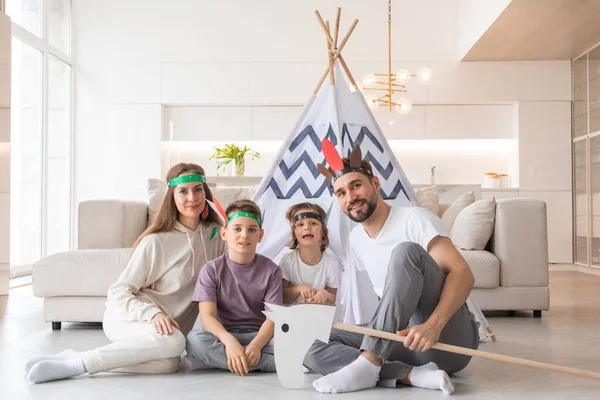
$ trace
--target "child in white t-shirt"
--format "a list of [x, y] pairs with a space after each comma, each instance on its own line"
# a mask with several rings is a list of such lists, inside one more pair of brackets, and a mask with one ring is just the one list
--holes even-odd
[[293, 251], [284, 255], [280, 262], [283, 280], [283, 301], [287, 304], [306, 302], [335, 305], [337, 292], [340, 282], [340, 275], [341, 267], [338, 259], [325, 252], [329, 242], [327, 228], [325, 224], [326, 213], [320, 206], [310, 203], [299, 203], [289, 208], [286, 213], [286, 217], [291, 224], [292, 236], [289, 246]]

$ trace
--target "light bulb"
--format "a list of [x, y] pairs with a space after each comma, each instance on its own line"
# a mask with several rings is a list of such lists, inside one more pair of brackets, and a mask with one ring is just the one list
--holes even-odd
[[428, 84], [430, 81], [432, 77], [432, 71], [430, 68], [424, 67], [417, 72], [417, 80], [422, 84]]
[[389, 125], [393, 125], [394, 123], [391, 119], [389, 122]]
[[373, 74], [366, 74], [362, 81], [364, 87], [365, 86], [370, 86], [376, 84], [377, 80], [376, 76]]
[[403, 85], [407, 83], [410, 80], [411, 76], [410, 71], [402, 69], [404, 70], [398, 70], [396, 74], [395, 81], [397, 83]]
[[411, 101], [405, 98], [401, 98], [403, 99], [398, 100], [396, 107], [396, 111], [400, 114], [404, 115], [408, 114], [411, 110], [412, 109], [412, 105]]
[[372, 95], [367, 95], [365, 98], [365, 100], [370, 109], [373, 110], [377, 109], [379, 105], [379, 102], [376, 96]]

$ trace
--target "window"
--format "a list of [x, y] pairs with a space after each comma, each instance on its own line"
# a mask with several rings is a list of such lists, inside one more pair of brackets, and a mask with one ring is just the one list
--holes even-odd
[[48, 111], [47, 182], [46, 205], [48, 212], [46, 230], [48, 238], [46, 244], [46, 253], [51, 254], [70, 249], [70, 217], [71, 195], [70, 180], [71, 150], [71, 80], [72, 74], [70, 65], [53, 56], [49, 56], [48, 73]]
[[71, 238], [72, 114], [71, 6], [71, 0], [6, 0], [7, 15], [11, 16], [13, 37], [12, 43], [11, 112], [11, 240], [10, 263], [14, 274], [28, 273], [33, 263], [45, 256], [70, 249]]
[[43, 20], [43, 13], [42, 0], [6, 0], [6, 14], [11, 17], [12, 22], [22, 27], [38, 37], [42, 38]]
[[12, 145], [11, 176], [11, 265], [16, 265], [32, 263], [39, 259], [41, 247], [41, 234], [42, 168], [42, 82], [43, 56], [42, 52], [28, 45], [14, 36], [12, 41], [11, 112], [11, 141]]

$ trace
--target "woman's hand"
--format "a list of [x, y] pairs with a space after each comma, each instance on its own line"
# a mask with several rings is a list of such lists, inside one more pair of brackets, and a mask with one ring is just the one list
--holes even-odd
[[162, 312], [159, 312], [152, 318], [151, 323], [157, 333], [161, 335], [169, 335], [173, 332], [171, 326], [173, 326], [180, 330], [179, 324], [173, 319]]
[[261, 358], [261, 350], [262, 350], [258, 345], [254, 345], [252, 341], [251, 343], [247, 345], [245, 349], [245, 353], [248, 364], [248, 366], [252, 367], [257, 365]]
[[248, 364], [246, 355], [245, 350], [237, 340], [234, 339], [227, 343], [224, 343], [226, 351], [228, 366], [229, 370], [237, 374], [238, 376], [242, 376], [248, 373]]
[[306, 301], [316, 295], [317, 291], [309, 285], [305, 284], [301, 284], [303, 285], [298, 285], [298, 287], [297, 288], [300, 294], [304, 301]]

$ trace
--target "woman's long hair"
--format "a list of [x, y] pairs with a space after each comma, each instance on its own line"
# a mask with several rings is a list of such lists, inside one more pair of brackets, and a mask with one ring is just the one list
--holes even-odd
[[[154, 233], [165, 232], [172, 230], [179, 217], [179, 213], [174, 198], [174, 191], [177, 186], [169, 187], [161, 203], [159, 211], [155, 220], [152, 225], [145, 230], [136, 241], [133, 246], [134, 250], [142, 240], [147, 236]], [[180, 163], [173, 166], [167, 174], [166, 180], [168, 181], [181, 175], [182, 174], [191, 172], [205, 176], [205, 172], [203, 168], [198, 165], [191, 163]], [[221, 220], [216, 212], [206, 202], [205, 207], [209, 207], [208, 217], [204, 219], [200, 215], [200, 222], [205, 224], [214, 222], [220, 225], [222, 224]], [[213, 196], [206, 182], [202, 183], [205, 193], [206, 199], [213, 201]]]

